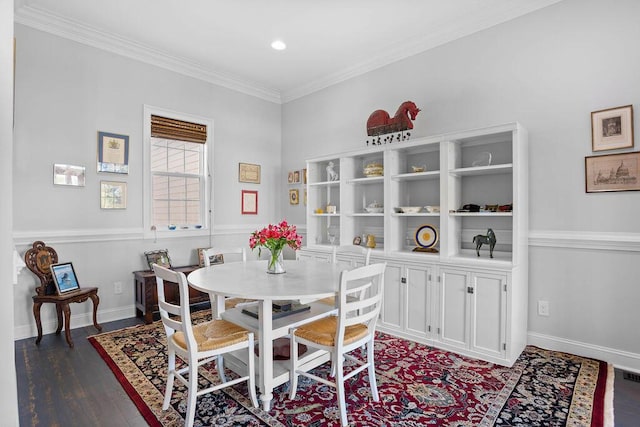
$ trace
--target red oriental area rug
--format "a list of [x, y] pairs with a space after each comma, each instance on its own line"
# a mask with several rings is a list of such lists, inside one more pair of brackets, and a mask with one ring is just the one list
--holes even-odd
[[[360, 374], [346, 383], [347, 411], [350, 425], [359, 426], [550, 426], [613, 426], [613, 368], [601, 361], [528, 346], [511, 369], [469, 358], [378, 332], [375, 344], [376, 368], [380, 402], [371, 401], [367, 376]], [[165, 337], [160, 322], [92, 336], [89, 340], [114, 373], [151, 427], [184, 425], [185, 388], [176, 383], [170, 408], [166, 412], [161, 409], [166, 377]], [[195, 426], [340, 426], [334, 389], [301, 376], [295, 401], [288, 400], [287, 384], [275, 389], [271, 412], [267, 413], [251, 406], [244, 384], [200, 397], [197, 404]], [[214, 364], [201, 368], [201, 388], [209, 381], [219, 381]], [[330, 367], [327, 363], [316, 370], [323, 377]], [[203, 313], [195, 318], [204, 319]]]

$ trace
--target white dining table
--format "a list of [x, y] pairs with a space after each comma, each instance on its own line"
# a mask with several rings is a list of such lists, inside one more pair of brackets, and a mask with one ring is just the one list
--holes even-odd
[[[288, 381], [289, 377], [288, 361], [274, 361], [273, 352], [273, 340], [288, 335], [290, 328], [323, 317], [336, 310], [334, 307], [316, 300], [336, 295], [339, 287], [340, 272], [345, 266], [312, 260], [307, 261], [285, 260], [284, 264], [286, 272], [281, 274], [267, 274], [267, 260], [226, 263], [198, 269], [188, 275], [188, 282], [195, 289], [212, 295], [212, 311], [223, 319], [238, 324], [255, 333], [259, 344], [258, 371], [257, 383], [260, 389], [260, 398], [264, 410], [269, 412], [274, 388]], [[272, 318], [272, 303], [281, 300], [297, 301], [310, 306], [309, 310], [275, 319]], [[243, 306], [224, 311], [224, 297], [236, 297], [256, 300], [258, 319], [242, 312]], [[234, 360], [243, 359], [239, 354], [237, 359], [225, 357], [225, 364], [233, 366]], [[330, 359], [326, 356], [318, 359], [318, 365]], [[242, 369], [243, 364], [238, 364], [235, 368]]]

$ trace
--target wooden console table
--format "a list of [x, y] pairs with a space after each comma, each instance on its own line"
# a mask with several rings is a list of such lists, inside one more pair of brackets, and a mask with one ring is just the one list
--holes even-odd
[[[158, 313], [157, 287], [155, 273], [151, 270], [133, 271], [134, 276], [135, 294], [136, 315], [143, 318], [146, 324], [153, 322], [154, 313]], [[165, 282], [165, 296], [168, 302], [179, 302], [179, 292], [177, 284], [170, 282]], [[198, 291], [190, 287], [189, 290], [189, 305], [201, 303], [209, 302], [209, 294]], [[200, 267], [196, 265], [171, 268], [174, 270], [182, 272], [187, 275]]]

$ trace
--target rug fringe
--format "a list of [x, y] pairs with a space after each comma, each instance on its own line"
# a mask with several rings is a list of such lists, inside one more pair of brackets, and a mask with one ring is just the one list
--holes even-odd
[[614, 427], [614, 407], [613, 403], [614, 393], [614, 386], [615, 374], [614, 367], [611, 363], [607, 363], [607, 377], [605, 394], [604, 399], [604, 418], [603, 422], [605, 427]]

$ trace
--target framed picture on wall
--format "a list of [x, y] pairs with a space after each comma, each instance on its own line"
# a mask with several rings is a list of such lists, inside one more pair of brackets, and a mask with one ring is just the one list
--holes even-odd
[[630, 148], [634, 146], [633, 124], [633, 109], [632, 105], [624, 106], [591, 112], [592, 130], [592, 148], [593, 152], [626, 148]]
[[79, 166], [63, 164], [54, 164], [53, 171], [54, 169], [54, 184], [57, 185], [77, 186], [84, 187], [85, 185], [85, 166]]
[[241, 214], [258, 214], [258, 192], [250, 190], [241, 190]]
[[100, 186], [100, 205], [102, 209], [126, 209], [127, 205], [127, 182], [119, 182], [101, 181]]
[[299, 203], [299, 190], [297, 189], [290, 189], [289, 192], [289, 201], [291, 205], [298, 205]]
[[252, 183], [260, 184], [261, 166], [256, 164], [239, 163], [239, 182]]
[[628, 191], [640, 190], [640, 152], [633, 152], [629, 153], [613, 154], [598, 156], [585, 157], [585, 188], [587, 193], [601, 192]]
[[129, 137], [130, 136], [98, 131], [98, 172], [107, 172], [124, 174], [128, 174], [129, 146]]

